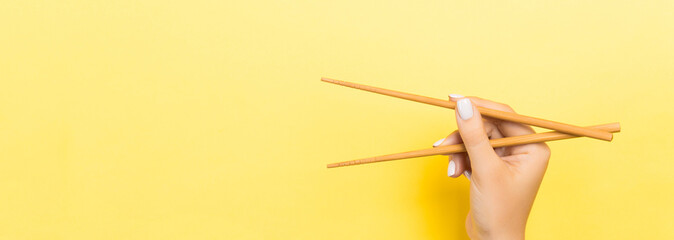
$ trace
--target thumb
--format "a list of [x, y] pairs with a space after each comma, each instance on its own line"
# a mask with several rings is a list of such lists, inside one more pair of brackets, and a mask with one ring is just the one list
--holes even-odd
[[484, 129], [483, 123], [481, 115], [468, 98], [463, 98], [457, 101], [456, 114], [456, 119], [460, 135], [466, 148], [468, 154], [470, 158], [471, 168], [475, 171], [482, 171], [491, 169], [498, 164], [500, 159], [490, 144], [489, 139]]

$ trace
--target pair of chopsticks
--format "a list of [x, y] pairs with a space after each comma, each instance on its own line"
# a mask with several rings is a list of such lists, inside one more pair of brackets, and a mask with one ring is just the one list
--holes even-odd
[[[582, 127], [523, 115], [476, 106], [478, 110], [483, 116], [546, 128], [556, 131], [489, 140], [493, 148], [500, 147], [566, 139], [584, 136], [609, 141], [613, 138], [613, 133], [620, 131], [620, 123], [613, 123], [587, 127]], [[457, 153], [466, 151], [464, 144], [455, 144], [457, 145], [443, 146], [434, 148], [398, 153], [329, 164], [328, 168], [340, 167], [370, 163], [436, 155]], [[452, 109], [456, 107], [455, 102], [422, 96], [370, 86], [327, 78], [321, 78], [322, 81], [375, 93]]]

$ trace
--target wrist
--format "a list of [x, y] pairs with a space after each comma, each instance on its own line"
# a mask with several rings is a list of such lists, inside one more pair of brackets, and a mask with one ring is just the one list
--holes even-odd
[[[520, 240], [525, 239], [525, 230], [526, 222], [523, 224], [518, 224], [518, 221], [514, 221], [514, 219], [509, 219], [511, 220], [500, 221], [496, 224], [470, 224], [466, 226], [469, 237], [474, 240], [490, 240], [494, 239], [503, 240]], [[469, 225], [471, 229], [468, 229]]]
[[473, 240], [521, 240], [525, 239], [524, 234], [524, 232], [514, 231], [473, 231], [473, 233], [468, 236]]

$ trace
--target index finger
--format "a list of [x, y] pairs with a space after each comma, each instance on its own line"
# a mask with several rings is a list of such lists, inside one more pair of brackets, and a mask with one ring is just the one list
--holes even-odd
[[[495, 123], [503, 135], [507, 137], [517, 136], [531, 134], [535, 133], [532, 127], [519, 123], [501, 120], [495, 121]], [[510, 106], [505, 104], [477, 97], [471, 96], [470, 95], [469, 99], [478, 106], [506, 112], [516, 113]], [[457, 95], [451, 94], [450, 99], [455, 102], [458, 98], [452, 97]]]

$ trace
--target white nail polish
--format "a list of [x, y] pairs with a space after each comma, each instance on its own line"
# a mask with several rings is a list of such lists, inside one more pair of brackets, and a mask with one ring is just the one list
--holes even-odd
[[444, 142], [445, 138], [441, 138], [443, 139], [440, 139], [433, 144], [433, 147], [437, 147], [438, 146]]
[[463, 98], [464, 98], [464, 96], [459, 94], [449, 94], [449, 97], [452, 98], [456, 99]]
[[464, 176], [466, 176], [466, 178], [470, 180], [471, 178], [471, 172], [467, 170], [464, 171]]
[[456, 167], [454, 161], [451, 161], [451, 159], [448, 166], [448, 170], [447, 173], [449, 177], [450, 175], [450, 177], [454, 175], [456, 171]]
[[470, 100], [466, 98], [463, 98], [457, 102], [457, 109], [461, 118], [461, 119], [466, 120], [470, 119], [473, 115], [473, 110], [472, 105]]

